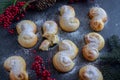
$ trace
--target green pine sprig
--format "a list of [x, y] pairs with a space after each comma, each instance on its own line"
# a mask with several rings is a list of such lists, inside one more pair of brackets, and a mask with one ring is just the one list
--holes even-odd
[[11, 5], [15, 5], [17, 1], [18, 0], [2, 0], [4, 1], [0, 1], [0, 14], [2, 14], [7, 7]]
[[120, 80], [120, 66], [118, 65], [116, 66], [112, 65], [114, 66], [106, 65], [104, 66], [102, 66], [101, 69], [104, 79], [105, 80]]
[[110, 51], [108, 53], [104, 54], [100, 57], [101, 61], [104, 62], [111, 64], [116, 63], [120, 64], [120, 40], [118, 36], [112, 35], [114, 36], [111, 36], [108, 40], [109, 49]]
[[104, 80], [120, 80], [120, 41], [119, 36], [114, 35], [110, 37], [107, 41], [109, 46], [109, 49], [108, 53], [103, 54], [100, 58], [100, 64], [101, 70], [103, 74], [104, 78]]

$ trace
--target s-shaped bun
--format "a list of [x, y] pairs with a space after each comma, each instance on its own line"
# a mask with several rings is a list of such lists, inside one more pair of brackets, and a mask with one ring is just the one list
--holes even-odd
[[103, 77], [101, 72], [94, 66], [90, 65], [85, 65], [87, 66], [82, 67], [79, 72], [79, 76], [81, 80], [103, 80]]
[[28, 80], [28, 73], [26, 71], [26, 65], [25, 61], [22, 57], [18, 56], [12, 56], [8, 58], [7, 58], [4, 63], [4, 68], [8, 71], [10, 72], [10, 80]]
[[78, 52], [78, 48], [77, 47], [72, 41], [68, 40], [63, 40], [63, 41], [59, 43], [59, 52], [57, 52], [53, 58], [53, 64], [56, 69], [61, 72], [67, 72], [71, 70], [72, 70], [75, 64], [73, 61], [73, 59], [77, 56]]
[[104, 9], [103, 9], [99, 7], [92, 7], [89, 12], [89, 16], [91, 20], [90, 21], [90, 26], [93, 30], [98, 31], [99, 31], [103, 30], [105, 22], [107, 21], [107, 14]]
[[79, 22], [78, 18], [75, 17], [75, 12], [73, 7], [66, 5], [65, 5], [61, 7], [60, 10], [60, 14], [61, 14], [59, 22], [60, 24], [60, 26], [63, 30], [68, 32], [72, 32], [78, 29], [80, 25], [80, 20]]

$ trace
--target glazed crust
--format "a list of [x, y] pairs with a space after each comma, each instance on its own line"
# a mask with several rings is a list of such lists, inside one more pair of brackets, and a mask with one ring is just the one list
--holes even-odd
[[[79, 77], [80, 77], [80, 80], [103, 80], [103, 76], [102, 76], [102, 73], [97, 68], [91, 65], [87, 65], [81, 68], [81, 69], [79, 70]], [[96, 79], [91, 79], [87, 77], [86, 74], [89, 74], [90, 75], [90, 73], [87, 73], [87, 70], [88, 68], [92, 67], [93, 69], [89, 70], [91, 73], [95, 73], [92, 71], [94, 69], [96, 73], [95, 75], [98, 74], [97, 78]], [[92, 78], [96, 77], [93, 75]], [[92, 74], [91, 75], [92, 75]]]
[[19, 34], [29, 28], [30, 28], [30, 31], [34, 33], [36, 33], [37, 29], [37, 27], [35, 23], [29, 20], [24, 20], [20, 21], [16, 26], [16, 29], [18, 33]]
[[7, 58], [4, 63], [4, 68], [8, 71], [10, 72], [10, 80], [28, 80], [28, 75], [26, 71], [26, 65], [25, 61], [22, 57], [18, 56], [12, 56], [8, 58]]
[[98, 31], [99, 31], [103, 30], [105, 22], [107, 21], [107, 14], [104, 9], [103, 9], [99, 7], [92, 7], [89, 12], [89, 16], [91, 20], [90, 21], [90, 26], [93, 30]]

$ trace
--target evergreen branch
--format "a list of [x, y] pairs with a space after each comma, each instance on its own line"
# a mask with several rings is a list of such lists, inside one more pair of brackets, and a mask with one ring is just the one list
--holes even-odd
[[24, 6], [22, 8], [24, 11], [26, 8], [29, 4], [27, 1]]
[[108, 53], [106, 53], [100, 57], [100, 63], [99, 63], [101, 66], [101, 70], [103, 74], [104, 78], [104, 80], [120, 80], [120, 68], [119, 70], [120, 66], [120, 40], [118, 36], [114, 35], [112, 36], [108, 39], [108, 43], [110, 50]]
[[111, 51], [112, 50], [113, 50], [117, 48], [120, 48], [120, 40], [118, 36], [114, 35], [112, 36], [108, 39], [108, 43]]
[[11, 0], [7, 1], [9, 0], [3, 0], [5, 1], [1, 1], [0, 4], [0, 13], [1, 15], [4, 11], [4, 8], [5, 10], [8, 6], [12, 5], [15, 5], [17, 1], [18, 0]]
[[112, 66], [106, 65], [101, 67], [102, 71], [101, 69], [104, 79], [105, 80], [120, 80], [120, 72], [119, 74], [120, 70], [120, 68], [119, 70], [120, 65], [114, 66], [115, 67]]
[[116, 61], [119, 65], [120, 61], [120, 40], [118, 36], [113, 35], [113, 36], [108, 39], [109, 49], [110, 47], [110, 52], [109, 52], [105, 54], [100, 57], [101, 61], [102, 63], [102, 61], [105, 62], [110, 62], [112, 65], [112, 63], [116, 63]]
[[13, 5], [15, 5], [17, 1], [18, 0], [13, 0]]

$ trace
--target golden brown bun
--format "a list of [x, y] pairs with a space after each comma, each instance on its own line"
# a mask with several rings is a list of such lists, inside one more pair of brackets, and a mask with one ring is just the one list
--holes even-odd
[[78, 29], [80, 25], [80, 20], [79, 22], [78, 18], [75, 17], [75, 13], [74, 8], [70, 7], [72, 6], [65, 5], [61, 7], [60, 10], [60, 14], [61, 14], [59, 22], [60, 26], [62, 29], [63, 30], [68, 32], [72, 32]]
[[90, 27], [95, 31], [99, 31], [103, 30], [104, 26], [104, 22], [101, 20], [93, 19], [91, 20], [90, 21]]
[[79, 50], [77, 46], [71, 41], [69, 40], [64, 40], [60, 42], [59, 45], [59, 51], [62, 51], [67, 50], [73, 52], [73, 55], [68, 55], [72, 58], [70, 59], [74, 59], [77, 55]]
[[23, 20], [19, 22], [16, 26], [16, 27], [18, 34], [19, 34], [24, 31], [29, 31], [35, 33], [36, 33], [37, 29], [37, 27], [35, 23], [29, 20]]
[[59, 39], [58, 35], [56, 35], [50, 34], [52, 35], [48, 35], [47, 34], [46, 39], [50, 41], [52, 43], [49, 45], [53, 46], [55, 44], [59, 43]]
[[18, 42], [21, 46], [26, 48], [30, 48], [34, 46], [35, 46], [35, 45], [37, 42], [38, 38], [36, 34], [35, 34], [37, 30], [36, 24], [33, 22], [29, 20], [23, 20], [19, 22], [16, 27], [17, 31], [19, 35], [18, 36]]
[[53, 64], [56, 69], [61, 72], [67, 72], [73, 69], [75, 62], [74, 64], [73, 59], [77, 56], [78, 52], [78, 48], [77, 47], [72, 41], [68, 40], [64, 40], [60, 42], [59, 45], [59, 52], [57, 52], [53, 58]]
[[28, 75], [26, 71], [26, 64], [23, 58], [19, 56], [12, 56], [8, 58], [7, 58], [4, 63], [4, 68], [8, 71], [10, 72], [10, 80], [28, 80]]
[[90, 25], [92, 29], [96, 31], [100, 31], [103, 30], [105, 22], [107, 21], [107, 14], [104, 9], [103, 9], [99, 7], [92, 7], [89, 12], [89, 16], [91, 20], [90, 21]]
[[13, 71], [10, 71], [10, 80], [28, 80], [28, 75], [25, 71], [21, 71], [19, 75], [15, 75]]
[[44, 40], [41, 44], [39, 48], [39, 49], [44, 51], [48, 51], [49, 48], [51, 43], [49, 40]]
[[103, 37], [99, 34], [94, 32], [92, 32], [86, 35], [85, 36], [85, 41], [86, 45], [82, 48], [82, 51], [84, 58], [88, 60], [88, 61], [92, 61], [96, 60], [99, 56], [100, 53], [99, 52], [104, 46], [105, 45], [105, 41]]
[[104, 46], [105, 45], [105, 41], [103, 37], [99, 34], [94, 32], [92, 32], [86, 35], [85, 36], [85, 43], [87, 44], [93, 42], [91, 43], [96, 43], [96, 46], [98, 46], [98, 50], [101, 50]]
[[[53, 45], [58, 43], [59, 42], [58, 31], [58, 26], [55, 21], [46, 21], [43, 25], [43, 35], [42, 36], [47, 39], [45, 40], [41, 43], [41, 44], [39, 48], [40, 50], [47, 51], [51, 45], [52, 47]], [[44, 46], [44, 44], [45, 44], [45, 45]]]
[[67, 32], [70, 32], [75, 31], [79, 28], [80, 24], [79, 20], [77, 19], [79, 18], [72, 17], [68, 18], [60, 17], [60, 22], [59, 22], [62, 29], [63, 30]]
[[82, 67], [79, 72], [79, 74], [80, 80], [103, 80], [103, 77], [101, 72], [94, 66], [90, 65], [85, 65], [87, 66]]
[[64, 5], [60, 8], [60, 14], [61, 16], [65, 16], [74, 17], [75, 16], [75, 12], [73, 7], [72, 6]]
[[46, 21], [43, 25], [43, 37], [47, 38], [47, 36], [54, 35], [58, 33], [58, 24], [57, 26], [56, 22], [52, 21]]
[[[57, 53], [56, 53], [54, 57], [53, 58], [53, 64], [56, 69], [61, 72], [67, 72], [73, 69], [74, 65], [74, 63], [71, 58], [66, 55], [66, 51], [61, 51]], [[70, 54], [70, 51], [69, 52]], [[65, 54], [64, 55], [64, 53], [65, 53]]]
[[89, 61], [93, 61], [97, 59], [99, 55], [99, 53], [98, 48], [97, 50], [94, 46], [97, 44], [91, 44], [93, 43], [89, 44], [88, 44], [83, 47], [82, 51], [83, 55], [85, 58], [86, 59]]
[[18, 37], [18, 41], [21, 46], [26, 48], [30, 48], [36, 45], [36, 44], [38, 40], [38, 39], [37, 35], [31, 32], [22, 32]]

